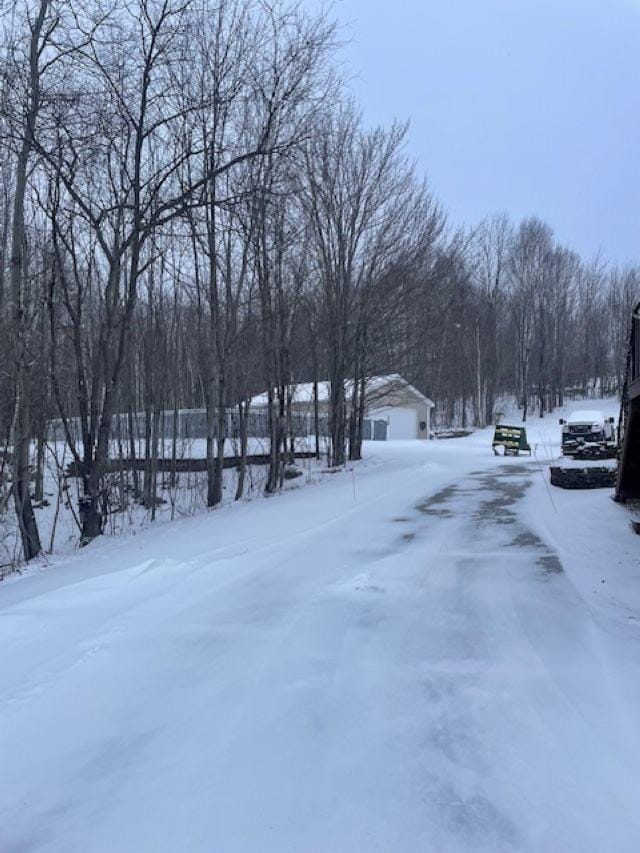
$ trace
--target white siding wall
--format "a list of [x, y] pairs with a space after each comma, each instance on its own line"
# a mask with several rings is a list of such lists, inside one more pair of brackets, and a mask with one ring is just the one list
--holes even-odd
[[383, 419], [389, 423], [387, 436], [388, 440], [398, 440], [415, 439], [419, 437], [418, 418], [418, 413], [416, 409], [409, 407], [386, 407], [381, 409], [377, 409], [367, 415], [374, 420]]

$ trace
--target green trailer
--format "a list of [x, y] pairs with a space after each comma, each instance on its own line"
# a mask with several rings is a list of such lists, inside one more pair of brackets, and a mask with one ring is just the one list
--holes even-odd
[[514, 426], [499, 424], [496, 426], [492, 446], [494, 453], [498, 456], [498, 447], [502, 446], [504, 451], [504, 455], [519, 455], [522, 451], [531, 455], [531, 448], [528, 443], [525, 426]]

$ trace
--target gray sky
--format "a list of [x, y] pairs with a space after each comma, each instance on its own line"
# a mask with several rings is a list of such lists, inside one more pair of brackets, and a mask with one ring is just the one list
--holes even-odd
[[429, 176], [433, 188], [455, 222], [473, 224], [492, 211], [506, 210], [515, 220], [527, 214], [538, 214], [553, 226], [559, 239], [588, 257], [600, 249], [612, 261], [640, 260], [640, 0], [336, 0], [335, 12], [353, 38], [343, 51], [367, 124], [388, 123], [395, 117], [411, 119], [409, 150]]

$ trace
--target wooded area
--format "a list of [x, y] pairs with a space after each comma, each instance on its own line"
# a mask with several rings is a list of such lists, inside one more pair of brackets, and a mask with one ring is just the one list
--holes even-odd
[[[640, 269], [612, 266], [599, 257], [586, 259], [558, 243], [550, 226], [534, 217], [514, 224], [503, 214], [492, 215], [473, 228], [457, 228], [405, 152], [408, 124], [368, 128], [344, 85], [335, 57], [342, 35], [329, 14], [310, 14], [286, 0], [18, 0], [3, 4], [0, 109], [0, 519], [14, 509], [25, 560], [43, 550], [33, 505], [42, 502], [47, 422], [61, 419], [71, 459], [82, 473], [81, 539], [86, 543], [101, 532], [114, 415], [144, 413], [144, 436], [120, 439], [119, 454], [136, 462], [130, 499], [152, 507], [156, 501], [161, 412], [205, 407], [207, 506], [222, 502], [227, 411], [236, 409], [240, 436], [236, 498], [243, 497], [249, 449], [246, 426], [251, 396], [266, 389], [269, 396], [269, 461], [264, 487], [268, 494], [280, 488], [293, 440], [289, 385], [330, 379], [329, 465], [361, 457], [365, 383], [373, 375], [398, 373], [435, 400], [441, 424], [487, 425], [505, 395], [516, 395], [528, 416], [561, 405], [567, 390], [617, 393], [623, 384], [629, 318], [640, 291]], [[80, 441], [67, 425], [79, 418]]]

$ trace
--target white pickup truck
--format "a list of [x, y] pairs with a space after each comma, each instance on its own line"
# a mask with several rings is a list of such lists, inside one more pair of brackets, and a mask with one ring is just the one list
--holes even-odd
[[600, 410], [576, 410], [565, 419], [559, 419], [562, 426], [562, 454], [570, 456], [595, 457], [611, 457], [615, 455], [616, 441], [615, 418], [611, 417], [606, 418]]

